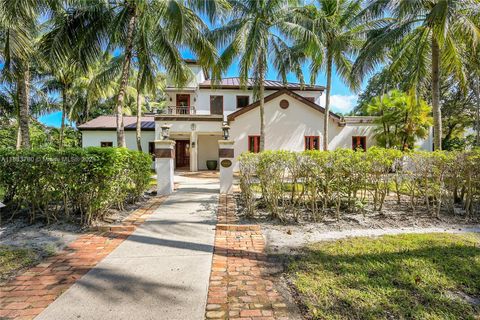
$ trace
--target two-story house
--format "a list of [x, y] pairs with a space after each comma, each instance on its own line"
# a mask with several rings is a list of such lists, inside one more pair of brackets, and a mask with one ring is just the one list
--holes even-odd
[[[170, 138], [176, 141], [175, 150], [175, 168], [194, 171], [207, 169], [206, 161], [218, 159], [218, 140], [222, 139], [222, 124], [227, 120], [230, 126], [230, 138], [235, 141], [234, 146], [236, 157], [245, 151], [259, 152], [260, 126], [259, 101], [254, 101], [252, 86], [250, 82], [245, 89], [241, 87], [239, 78], [225, 78], [214, 86], [202, 68], [192, 60], [187, 61], [195, 77], [184, 87], [167, 86], [166, 91], [168, 106], [160, 111], [142, 118], [142, 146], [144, 151], [154, 153], [154, 139], [160, 139], [162, 125], [166, 124], [171, 125]], [[319, 102], [325, 88], [321, 86], [314, 86], [266, 80], [264, 84], [265, 88], [265, 150], [285, 150], [300, 151], [308, 149], [322, 149], [323, 141], [323, 127], [325, 111]], [[330, 111], [329, 140], [329, 149], [344, 148], [367, 148], [375, 144], [373, 117], [341, 117]], [[116, 146], [116, 116], [101, 116], [80, 126], [83, 146]], [[127, 148], [136, 149], [135, 130], [135, 116], [124, 118]], [[432, 141], [430, 135], [426, 140], [418, 141], [417, 146], [422, 149], [431, 150]]]

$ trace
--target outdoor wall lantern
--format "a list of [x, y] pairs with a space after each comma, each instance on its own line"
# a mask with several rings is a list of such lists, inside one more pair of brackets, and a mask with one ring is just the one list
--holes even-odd
[[227, 122], [224, 122], [222, 126], [224, 140], [228, 140], [229, 138], [229, 133], [230, 127]]
[[171, 126], [171, 125], [165, 123], [165, 124], [161, 126], [161, 128], [162, 132], [161, 130], [163, 140], [167, 140], [169, 137], [169, 133]]
[[191, 125], [191, 131], [195, 131], [196, 129], [196, 125], [197, 124], [193, 123]]

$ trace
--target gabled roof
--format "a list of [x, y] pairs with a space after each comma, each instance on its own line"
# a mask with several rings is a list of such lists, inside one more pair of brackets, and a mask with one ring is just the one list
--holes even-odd
[[[288, 95], [293, 98], [312, 108], [317, 111], [322, 112], [320, 113], [325, 113], [325, 109], [319, 105], [311, 101], [292, 91], [287, 89], [281, 89], [274, 93], [269, 95], [263, 99], [265, 103], [266, 103], [284, 94]], [[257, 101], [253, 103], [232, 113], [227, 117], [229, 121], [234, 121], [236, 117], [237, 117], [259, 106], [261, 101]], [[330, 111], [330, 117], [337, 121], [341, 120], [340, 116]]]
[[[80, 130], [116, 130], [116, 116], [100, 116], [77, 127]], [[141, 118], [141, 129], [148, 131], [148, 130], [155, 131], [155, 122], [153, 116], [146, 116]], [[123, 116], [125, 130], [136, 130], [136, 116]]]
[[[315, 85], [309, 85], [297, 83], [284, 83], [280, 81], [272, 80], [264, 80], [264, 86], [266, 90], [278, 90], [284, 88], [292, 90], [318, 91], [324, 91], [326, 87]], [[206, 80], [202, 82], [199, 86], [201, 88], [205, 88], [226, 89], [241, 89], [241, 81], [239, 77], [222, 78], [218, 83], [215, 83], [211, 80]], [[254, 85], [254, 79], [249, 79], [246, 84], [247, 89], [252, 89]]]

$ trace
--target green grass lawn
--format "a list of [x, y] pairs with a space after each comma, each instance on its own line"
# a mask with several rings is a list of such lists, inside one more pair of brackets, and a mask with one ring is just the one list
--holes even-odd
[[0, 280], [4, 280], [15, 271], [31, 265], [38, 260], [38, 255], [34, 251], [30, 249], [14, 248], [6, 246], [0, 246]]
[[315, 244], [308, 248], [303, 256], [290, 263], [288, 273], [305, 306], [310, 317], [314, 319], [477, 319], [480, 315], [480, 239], [479, 234], [425, 234], [423, 235], [406, 235], [386, 236], [379, 238], [356, 238]]

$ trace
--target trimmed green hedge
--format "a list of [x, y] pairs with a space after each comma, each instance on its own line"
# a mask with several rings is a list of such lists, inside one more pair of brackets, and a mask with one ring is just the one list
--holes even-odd
[[17, 151], [4, 149], [0, 150], [0, 186], [5, 189], [5, 200], [8, 204], [17, 209], [25, 209], [29, 212], [31, 221], [44, 217], [48, 222], [64, 217], [70, 217], [75, 215], [81, 219], [82, 223], [89, 224], [96, 219], [104, 217], [111, 207], [122, 208], [124, 203], [128, 201], [136, 201], [148, 187], [151, 173], [151, 157], [147, 154], [122, 148], [106, 148], [92, 147], [90, 148], [75, 148], [62, 150], [46, 149], [23, 150]]
[[259, 198], [273, 219], [285, 220], [291, 215], [295, 220], [302, 219], [321, 220], [326, 213], [333, 211], [338, 219], [342, 211], [362, 211], [366, 204], [372, 205], [374, 211], [382, 211], [385, 199], [390, 194], [394, 195], [399, 204], [402, 196], [408, 199], [406, 205], [413, 211], [421, 207], [425, 208], [438, 218], [441, 208], [454, 212], [454, 205], [462, 205], [468, 218], [480, 212], [480, 150], [460, 152], [424, 152], [420, 151], [404, 153], [397, 150], [374, 147], [360, 153], [349, 149], [339, 149], [327, 152], [321, 151], [292, 152], [286, 151], [266, 151], [258, 154], [248, 153], [242, 154], [239, 160], [240, 168], [240, 184], [246, 215], [254, 216]]

